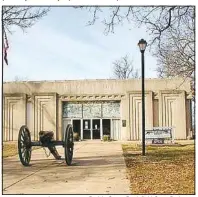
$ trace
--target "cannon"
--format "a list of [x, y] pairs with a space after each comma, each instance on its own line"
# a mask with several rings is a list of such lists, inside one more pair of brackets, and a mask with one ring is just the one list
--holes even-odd
[[61, 141], [54, 141], [50, 135], [45, 135], [45, 138], [41, 138], [41, 136], [38, 141], [31, 141], [31, 135], [29, 130], [27, 126], [25, 125], [21, 126], [18, 136], [18, 150], [19, 158], [21, 162], [24, 166], [29, 166], [31, 158], [32, 148], [32, 147], [36, 146], [47, 147], [50, 151], [54, 149], [56, 145], [57, 146], [62, 146], [64, 147], [65, 159], [67, 165], [71, 165], [73, 156], [73, 150], [74, 146], [73, 139], [73, 129], [71, 124], [69, 124], [66, 129], [64, 135], [63, 140]]

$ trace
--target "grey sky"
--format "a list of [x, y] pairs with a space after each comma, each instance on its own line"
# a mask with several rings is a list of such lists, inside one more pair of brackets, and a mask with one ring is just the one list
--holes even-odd
[[[140, 39], [143, 38], [148, 40], [149, 38], [145, 29], [141, 28], [139, 29], [130, 24], [125, 24], [122, 26], [117, 26], [114, 34], [104, 35], [104, 25], [98, 21], [95, 25], [91, 26], [86, 25], [91, 18], [91, 14], [86, 10], [75, 9], [71, 7], [53, 7], [48, 14], [25, 33], [18, 29], [11, 35], [8, 35], [10, 47], [8, 53], [9, 66], [4, 65], [4, 81], [9, 81], [14, 80], [16, 76], [20, 79], [27, 80], [57, 80], [80, 79], [104, 79], [113, 77], [112, 73], [113, 61], [127, 54], [133, 59], [134, 67], [140, 70], [141, 68], [140, 53], [137, 44]], [[156, 68], [156, 60], [150, 55], [148, 49], [145, 54], [145, 74], [146, 78], [153, 78], [157, 77]]]

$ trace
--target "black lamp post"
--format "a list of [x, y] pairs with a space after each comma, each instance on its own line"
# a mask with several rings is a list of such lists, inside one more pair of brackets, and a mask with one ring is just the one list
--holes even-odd
[[145, 95], [144, 80], [144, 54], [147, 44], [147, 42], [143, 39], [141, 39], [138, 44], [138, 45], [140, 49], [141, 55], [142, 67], [141, 71], [142, 69], [142, 155], [145, 156]]

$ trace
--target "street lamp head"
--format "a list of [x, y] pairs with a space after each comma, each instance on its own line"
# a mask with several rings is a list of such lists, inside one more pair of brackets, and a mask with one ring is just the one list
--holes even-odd
[[147, 42], [143, 39], [141, 39], [138, 44], [139, 47], [141, 52], [143, 53], [145, 51], [147, 44]]

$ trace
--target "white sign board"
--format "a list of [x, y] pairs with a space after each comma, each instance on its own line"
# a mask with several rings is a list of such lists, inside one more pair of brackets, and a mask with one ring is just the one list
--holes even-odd
[[164, 139], [168, 138], [172, 139], [172, 128], [168, 127], [168, 128], [166, 127], [162, 128], [164, 127], [159, 128], [161, 127], [157, 128], [153, 128], [152, 130], [146, 130], [145, 133], [145, 139], [161, 139], [159, 138]]

